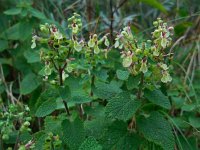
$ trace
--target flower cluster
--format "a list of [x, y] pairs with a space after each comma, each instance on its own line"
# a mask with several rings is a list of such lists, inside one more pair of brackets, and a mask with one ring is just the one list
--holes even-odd
[[[31, 48], [36, 48], [36, 42], [43, 44], [46, 43], [47, 47], [43, 47], [40, 51], [41, 60], [44, 62], [45, 66], [40, 73], [45, 76], [45, 80], [48, 80], [52, 76], [57, 75], [57, 77], [52, 80], [51, 79], [51, 83], [57, 83], [59, 78], [59, 74], [62, 74], [62, 80], [68, 77], [70, 73], [77, 73], [80, 68], [79, 66], [87, 66], [88, 69], [83, 69], [90, 73], [90, 69], [97, 64], [100, 60], [104, 59], [107, 54], [110, 43], [106, 35], [99, 39], [98, 34], [91, 34], [88, 41], [81, 37], [79, 33], [81, 32], [82, 28], [82, 24], [81, 19], [79, 14], [75, 13], [72, 17], [68, 19], [68, 27], [71, 31], [71, 37], [68, 38], [65, 34], [61, 33], [59, 29], [55, 25], [51, 25], [47, 23], [40, 26], [41, 35], [34, 35], [32, 39], [32, 44]], [[83, 57], [84, 63], [78, 64]]]
[[60, 147], [62, 143], [62, 142], [59, 137], [58, 135], [54, 136], [53, 133], [49, 132], [51, 133], [48, 133], [47, 137], [45, 139], [45, 143], [43, 147], [45, 149], [49, 149], [56, 148], [56, 149], [60, 148]]
[[28, 106], [24, 106], [24, 107], [21, 111], [21, 106], [12, 104], [11, 103], [7, 109], [5, 107], [4, 109], [2, 108], [0, 112], [0, 131], [0, 135], [2, 135], [2, 139], [4, 140], [8, 140], [11, 134], [16, 130], [14, 124], [18, 124], [17, 123], [21, 125], [18, 132], [23, 133], [21, 132], [29, 131], [30, 133], [31, 129], [29, 127], [30, 125], [31, 117], [28, 116], [30, 110]]
[[[150, 76], [154, 76], [157, 71], [158, 73], [158, 68], [160, 73], [157, 74], [159, 79], [160, 80], [164, 83], [170, 82], [172, 79], [168, 71], [168, 66], [164, 63], [167, 57], [171, 55], [172, 54], [166, 54], [165, 48], [169, 47], [171, 43], [172, 40], [170, 36], [172, 35], [173, 27], [168, 27], [167, 23], [165, 23], [159, 18], [153, 23], [156, 28], [156, 29], [152, 34], [152, 40], [148, 40], [145, 42], [138, 42], [131, 32], [130, 26], [125, 27], [122, 32], [118, 34], [115, 40], [115, 45], [114, 43], [115, 48], [118, 48], [122, 50], [121, 53], [122, 63], [123, 67], [128, 68], [129, 71], [134, 75], [136, 75], [140, 73], [148, 73], [152, 75]], [[161, 74], [163, 76], [158, 76]]]

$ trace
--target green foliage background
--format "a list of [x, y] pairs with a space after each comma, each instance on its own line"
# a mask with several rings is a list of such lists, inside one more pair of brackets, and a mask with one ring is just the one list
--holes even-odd
[[[9, 139], [4, 141], [1, 133], [1, 145], [0, 149], [7, 149], [8, 147], [19, 148], [18, 143], [25, 146], [30, 141], [34, 143], [34, 149], [39, 150], [44, 149], [45, 141], [51, 132], [55, 137], [57, 134], [62, 142], [61, 147], [56, 148], [51, 145], [48, 149], [96, 150], [125, 149], [129, 150], [136, 149], [146, 150], [157, 149], [174, 150], [172, 149], [189, 150], [196, 150], [200, 148], [199, 134], [200, 124], [200, 22], [200, 0], [108, 0], [104, 1], [100, 0], [6, 0], [0, 0], [0, 75], [1, 79], [0, 86], [1, 113], [11, 104], [19, 105], [26, 104], [29, 106], [31, 119], [30, 124], [31, 132], [25, 132], [17, 138], [20, 121], [13, 120], [14, 128], [12, 134]], [[87, 87], [90, 82], [87, 76], [83, 78], [70, 77], [65, 81], [66, 88], [64, 93], [57, 88], [50, 86], [43, 82], [40, 72], [44, 65], [40, 62], [39, 48], [31, 49], [31, 43], [32, 35], [36, 34], [40, 23], [54, 23], [64, 34], [69, 35], [67, 19], [72, 16], [73, 12], [77, 12], [82, 16], [83, 26], [83, 36], [87, 36], [91, 33], [96, 33], [103, 34], [110, 33], [110, 41], [124, 25], [130, 24], [132, 32], [141, 39], [149, 39], [154, 28], [152, 22], [159, 16], [169, 24], [174, 26], [174, 35], [172, 47], [168, 50], [174, 53], [173, 59], [169, 62], [173, 65], [172, 71], [172, 83], [165, 85], [161, 85], [161, 89], [152, 91], [144, 90], [145, 104], [135, 99], [136, 96], [135, 91], [138, 87], [139, 79], [137, 76], [133, 78], [124, 70], [119, 60], [119, 54], [115, 51], [108, 54], [108, 58], [103, 66], [98, 68], [95, 73], [95, 81], [93, 87]], [[61, 102], [61, 98], [67, 99], [71, 115], [70, 117], [66, 117], [63, 104]], [[84, 117], [79, 112], [80, 107], [84, 107]], [[92, 89], [94, 96], [86, 95]], [[0, 123], [6, 121], [0, 116]]]

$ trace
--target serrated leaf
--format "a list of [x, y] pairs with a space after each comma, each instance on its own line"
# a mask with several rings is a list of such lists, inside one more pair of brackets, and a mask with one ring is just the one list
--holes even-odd
[[102, 146], [98, 144], [98, 143], [94, 137], [88, 137], [81, 145], [79, 148], [79, 150], [102, 150]]
[[71, 102], [73, 102], [77, 104], [87, 103], [92, 101], [92, 100], [88, 93], [87, 93], [82, 90], [75, 90], [77, 91], [72, 91], [72, 97], [70, 101]]
[[140, 78], [139, 74], [138, 76], [129, 76], [128, 81], [127, 80], [126, 84], [128, 90], [137, 89], [139, 85]]
[[118, 70], [116, 71], [117, 77], [118, 79], [123, 80], [127, 80], [129, 76], [130, 72], [129, 74], [129, 71]]
[[107, 84], [108, 83], [98, 82], [100, 83], [96, 83], [95, 87], [96, 85], [96, 87], [94, 91], [95, 95], [99, 98], [103, 99], [107, 99], [111, 97], [112, 97], [118, 93], [119, 93], [123, 90], [121, 90], [119, 85], [114, 83], [114, 82]]
[[170, 109], [171, 107], [168, 97], [164, 95], [161, 91], [156, 89], [156, 90], [153, 91], [149, 90], [145, 90], [144, 93], [145, 98], [146, 98], [153, 103], [167, 109]]
[[108, 104], [106, 106], [106, 114], [108, 118], [115, 118], [117, 119], [126, 121], [126, 120], [130, 119], [141, 105], [141, 102], [138, 100], [136, 100], [133, 98], [131, 96], [128, 92], [123, 92], [116, 95], [116, 96], [109, 100]]
[[137, 135], [133, 133], [127, 133], [126, 135], [121, 138], [118, 142], [116, 146], [116, 149], [114, 150], [138, 150], [138, 147], [139, 149], [141, 142], [142, 144], [142, 139]]
[[105, 128], [109, 125], [110, 121], [104, 118], [104, 117], [100, 117], [92, 120], [88, 120], [84, 122], [84, 126], [86, 131], [87, 136], [92, 136], [96, 138], [97, 139], [99, 139], [102, 135]]
[[44, 132], [46, 131], [41, 130], [43, 131], [40, 131], [34, 134], [35, 144], [33, 150], [35, 150], [42, 149], [44, 145], [45, 141], [45, 139], [48, 135]]
[[174, 150], [174, 148], [175, 142], [173, 132], [172, 134], [172, 129], [168, 121], [164, 119], [164, 118], [160, 113], [156, 112], [152, 112], [148, 118], [144, 118], [142, 117], [137, 120], [137, 123], [138, 131], [143, 134], [145, 138], [149, 141], [150, 141], [154, 143], [161, 146], [164, 150]]
[[35, 115], [38, 117], [42, 117], [46, 116], [50, 114], [54, 111], [55, 111], [57, 106], [56, 99], [50, 99], [41, 104], [37, 110]]
[[114, 121], [104, 132], [104, 134], [100, 140], [100, 143], [103, 147], [103, 149], [110, 150], [129, 150], [136, 150], [138, 149], [140, 144], [142, 140], [136, 135], [127, 131], [127, 124], [121, 121]]
[[83, 122], [77, 118], [74, 122], [69, 122], [68, 120], [64, 120], [62, 124], [63, 136], [63, 141], [70, 149], [71, 150], [77, 150], [81, 144], [84, 140], [85, 136], [85, 130], [84, 132]]
[[21, 13], [21, 8], [12, 8], [3, 12], [5, 13], [3, 14], [10, 15], [16, 15]]
[[55, 135], [59, 134], [58, 135], [62, 132], [62, 125], [61, 127], [62, 122], [64, 119], [64, 117], [62, 116], [57, 116], [59, 117], [53, 116], [48, 116], [45, 118], [44, 125], [45, 129], [47, 132], [51, 132]]
[[33, 91], [41, 84], [36, 75], [31, 73], [32, 74], [28, 74], [27, 77], [26, 75], [20, 84], [20, 93], [24, 95], [31, 93]]

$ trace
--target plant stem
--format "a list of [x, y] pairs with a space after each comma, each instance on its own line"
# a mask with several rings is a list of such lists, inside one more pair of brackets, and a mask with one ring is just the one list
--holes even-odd
[[53, 142], [51, 140], [51, 146], [52, 150], [55, 150]]
[[[59, 74], [60, 86], [63, 86], [63, 79], [62, 74], [63, 70], [60, 66], [59, 68]], [[68, 106], [66, 101], [64, 100], [62, 100], [63, 104], [64, 104], [65, 110], [68, 116], [70, 116], [70, 114]]]
[[20, 136], [20, 132], [19, 130], [17, 136], [16, 141], [14, 146], [14, 150], [17, 150], [18, 146], [18, 144]]
[[[141, 74], [139, 89], [138, 88], [137, 99], [140, 100], [141, 98], [142, 91], [144, 82], [144, 73]], [[131, 122], [130, 122], [128, 127], [131, 129], [136, 128], [136, 123], [135, 116], [133, 116]]]
[[113, 35], [113, 25], [114, 17], [114, 13], [112, 9], [113, 9], [113, 0], [110, 0], [110, 10], [111, 8], [110, 12], [111, 10], [110, 15], [110, 35], [112, 43], [113, 43], [114, 40]]
[[141, 99], [142, 90], [144, 82], [144, 73], [141, 74], [141, 75], [139, 89], [138, 88], [137, 98], [140, 99]]

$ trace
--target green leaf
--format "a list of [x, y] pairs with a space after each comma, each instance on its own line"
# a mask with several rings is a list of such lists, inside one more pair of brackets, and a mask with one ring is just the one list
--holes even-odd
[[69, 122], [68, 120], [64, 120], [62, 124], [63, 136], [63, 140], [66, 145], [67, 143], [67, 145], [70, 149], [71, 150], [77, 150], [81, 144], [84, 140], [85, 136], [85, 130], [84, 132], [83, 122], [77, 118], [74, 122]]
[[58, 134], [59, 135], [62, 131], [62, 125], [61, 127], [62, 121], [63, 121], [65, 116], [64, 116], [58, 115], [60, 116], [48, 116], [46, 117], [44, 122], [45, 130], [45, 131], [50, 132], [51, 132], [56, 135]]
[[106, 81], [109, 76], [108, 75], [108, 71], [104, 69], [100, 68], [102, 69], [96, 72], [95, 73], [96, 77], [101, 80], [104, 81]]
[[117, 77], [118, 79], [123, 80], [127, 80], [129, 76], [130, 72], [129, 74], [129, 71], [118, 70], [116, 71]]
[[45, 142], [45, 138], [48, 136], [46, 132], [42, 130], [34, 134], [35, 144], [33, 150], [36, 150], [43, 149], [44, 144]]
[[126, 85], [128, 90], [137, 89], [139, 86], [140, 76], [139, 75], [137, 76], [129, 76], [128, 81], [127, 80]]
[[3, 14], [10, 15], [16, 15], [21, 13], [21, 8], [12, 8], [3, 12], [5, 13]]
[[42, 117], [46, 116], [50, 114], [54, 111], [55, 111], [57, 106], [56, 99], [50, 99], [41, 104], [37, 110], [35, 115], [38, 117]]
[[66, 85], [71, 85], [69, 86], [71, 93], [71, 97], [69, 101], [70, 102], [74, 102], [72, 103], [78, 104], [85, 103], [93, 101], [92, 100], [90, 96], [88, 91], [86, 90], [87, 89], [82, 86], [84, 85], [80, 83], [80, 78], [69, 77], [66, 82]]
[[171, 107], [168, 97], [163, 94], [160, 90], [157, 89], [153, 91], [149, 90], [145, 90], [144, 93], [145, 98], [146, 98], [153, 103], [167, 109], [170, 109]]
[[79, 150], [102, 150], [102, 146], [98, 144], [98, 143], [94, 137], [88, 137], [81, 145], [79, 148]]
[[27, 22], [20, 22], [12, 26], [6, 30], [1, 34], [0, 33], [0, 37], [4, 39], [15, 40], [19, 40], [23, 41], [27, 39], [27, 38], [31, 36], [32, 31], [32, 27], [31, 23]]
[[64, 86], [66, 87], [59, 87], [58, 90], [60, 96], [63, 100], [68, 101], [69, 100], [71, 96], [71, 92], [68, 86]]
[[137, 110], [141, 105], [141, 102], [139, 100], [135, 100], [128, 92], [123, 92], [116, 95], [116, 96], [109, 100], [108, 104], [106, 106], [106, 113], [107, 117], [111, 118], [115, 118], [120, 120], [124, 120], [125, 121], [129, 119], [134, 115]]
[[120, 87], [119, 85], [114, 83], [114, 82], [107, 84], [108, 83], [99, 82], [97, 83], [96, 83], [95, 87], [96, 85], [96, 87], [94, 91], [95, 95], [99, 98], [104, 99], [110, 99], [108, 98], [112, 97], [118, 93], [122, 92], [121, 91]]
[[29, 10], [31, 14], [31, 15], [39, 19], [46, 19], [46, 16], [41, 12], [36, 9], [32, 8], [30, 9]]
[[86, 131], [87, 136], [92, 136], [96, 138], [97, 139], [98, 139], [102, 136], [103, 132], [108, 125], [109, 125], [110, 121], [111, 120], [108, 120], [103, 117], [99, 117], [91, 120], [88, 120], [84, 122], [84, 126]]
[[190, 116], [189, 119], [190, 124], [195, 128], [200, 128], [200, 118], [198, 117]]
[[0, 40], [0, 52], [3, 51], [8, 48], [8, 41], [6, 40]]
[[31, 93], [33, 91], [41, 84], [36, 75], [31, 73], [31, 74], [26, 75], [20, 84], [20, 93], [24, 95]]
[[146, 4], [155, 8], [156, 8], [164, 13], [167, 13], [167, 10], [165, 8], [159, 1], [155, 0], [140, 0], [141, 2], [146, 3]]
[[39, 52], [38, 52], [35, 50], [31, 50], [33, 49], [29, 50], [28, 50], [24, 52], [24, 55], [27, 60], [28, 63], [33, 63], [40, 62], [40, 57]]
[[175, 142], [173, 132], [172, 134], [172, 129], [168, 121], [164, 119], [164, 118], [160, 113], [156, 112], [152, 112], [148, 118], [140, 117], [137, 121], [137, 123], [138, 131], [144, 135], [144, 136], [147, 140], [152, 142], [156, 144], [161, 146], [164, 150], [174, 150], [174, 148]]
[[[34, 115], [37, 109], [38, 109], [41, 104], [48, 100], [53, 100], [57, 101], [56, 100], [59, 96], [57, 89], [56, 90], [54, 86], [48, 86], [50, 87], [46, 87], [45, 91], [41, 92], [43, 93], [38, 92], [39, 96], [34, 99], [34, 97], [31, 97], [33, 98], [29, 100], [30, 104], [29, 102], [29, 107], [30, 105], [32, 109], [31, 110], [31, 111]], [[36, 91], [36, 94], [38, 90], [36, 90], [32, 93], [34, 94]]]
[[107, 128], [104, 132], [104, 134], [100, 140], [100, 144], [103, 146], [103, 149], [110, 150], [137, 150], [139, 147], [142, 140], [141, 139], [141, 138], [134, 134], [127, 131], [127, 124], [121, 121], [115, 121], [114, 123]]
[[71, 102], [73, 102], [77, 104], [87, 103], [92, 101], [91, 96], [90, 98], [89, 94], [82, 90], [74, 90], [76, 91], [72, 91], [72, 97], [70, 101]]

